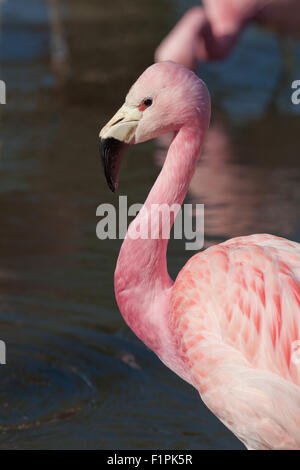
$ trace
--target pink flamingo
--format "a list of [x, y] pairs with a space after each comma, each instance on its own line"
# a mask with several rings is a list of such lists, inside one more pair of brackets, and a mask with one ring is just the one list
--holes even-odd
[[[168, 132], [175, 133], [163, 167], [142, 209], [130, 226], [120, 251], [115, 274], [115, 292], [118, 305], [126, 322], [140, 339], [157, 354], [164, 364], [197, 389], [206, 405], [249, 449], [300, 449], [300, 372], [293, 354], [294, 341], [300, 339], [300, 244], [270, 235], [257, 235], [235, 238], [207, 249], [193, 256], [182, 269], [173, 283], [168, 273], [166, 255], [168, 240], [162, 237], [163, 226], [157, 212], [162, 205], [182, 204], [194, 172], [210, 119], [210, 98], [205, 84], [191, 71], [174, 62], [161, 62], [148, 68], [131, 88], [122, 107], [100, 132], [100, 143], [106, 178], [113, 192], [118, 185], [118, 172], [124, 148], [130, 144], [143, 142]], [[160, 237], [143, 239], [138, 235], [153, 222]], [[168, 221], [168, 230], [172, 226], [174, 218]]]
[[196, 60], [205, 61], [223, 59], [231, 52], [241, 33], [248, 24], [253, 21], [276, 31], [296, 37], [300, 36], [300, 2], [296, 0], [203, 0], [204, 7], [194, 7], [187, 12], [157, 48], [155, 56], [155, 61], [172, 60], [194, 69]]

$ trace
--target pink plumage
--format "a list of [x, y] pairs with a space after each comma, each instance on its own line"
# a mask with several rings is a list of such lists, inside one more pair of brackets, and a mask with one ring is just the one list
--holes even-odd
[[[106, 140], [104, 162], [107, 173], [109, 169], [107, 142], [115, 139], [129, 143], [139, 143], [171, 131], [175, 133], [164, 165], [140, 213], [132, 223], [121, 249], [115, 273], [115, 293], [120, 310], [126, 322], [143, 342], [156, 353], [169, 368], [197, 388], [203, 400], [215, 415], [250, 449], [300, 449], [300, 371], [291, 357], [293, 342], [300, 339], [300, 244], [270, 235], [255, 235], [233, 239], [197, 254], [190, 259], [173, 282], [168, 274], [166, 256], [167, 242], [164, 238], [152, 239], [132, 238], [131, 234], [138, 231], [154, 215], [148, 210], [156, 204], [182, 204], [195, 169], [210, 118], [210, 101], [206, 86], [193, 72], [174, 62], [162, 62], [149, 67], [131, 88], [121, 109], [100, 133], [102, 144]], [[140, 112], [141, 103], [152, 103]], [[169, 230], [173, 223], [170, 219]]]
[[235, 238], [196, 255], [188, 262], [178, 275], [171, 293], [170, 322], [182, 353], [191, 373], [193, 383], [210, 409], [250, 448], [277, 449], [300, 449], [300, 380], [299, 367], [291, 361], [292, 343], [300, 337], [300, 245], [268, 234]]
[[155, 55], [156, 61], [171, 60], [182, 64], [191, 69], [195, 67], [196, 60], [207, 61], [223, 59], [231, 52], [241, 33], [250, 22], [255, 22], [268, 28], [289, 36], [300, 37], [300, 2], [296, 0], [203, 0], [203, 7], [194, 7], [187, 12], [157, 48]]

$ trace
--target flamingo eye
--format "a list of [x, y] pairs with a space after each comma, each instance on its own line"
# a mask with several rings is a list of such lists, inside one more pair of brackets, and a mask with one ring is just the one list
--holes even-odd
[[148, 98], [143, 101], [143, 105], [146, 107], [148, 107], [152, 105], [152, 99], [150, 98]]
[[153, 101], [152, 98], [145, 98], [141, 103], [138, 108], [140, 111], [144, 111], [147, 108], [151, 106]]

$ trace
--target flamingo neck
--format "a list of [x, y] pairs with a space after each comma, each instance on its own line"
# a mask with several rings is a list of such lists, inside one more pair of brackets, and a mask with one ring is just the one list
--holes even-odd
[[[209, 20], [203, 30], [203, 36], [207, 58], [218, 60], [223, 59], [229, 55], [246, 25], [256, 18], [262, 8], [261, 3], [257, 0], [221, 0], [218, 2], [208, 2], [206, 11]], [[200, 40], [196, 49], [196, 54], [200, 59], [203, 54], [203, 46]]]
[[[173, 282], [168, 273], [166, 256], [168, 239], [162, 239], [161, 226], [159, 230], [159, 238], [133, 239], [129, 235], [141, 229], [148, 221], [148, 228], [153, 221], [155, 225], [159, 219], [158, 215], [159, 205], [164, 204], [170, 205], [177, 204], [179, 209], [186, 194], [198, 160], [205, 131], [201, 132], [201, 122], [194, 122], [193, 125], [186, 125], [177, 132], [170, 146], [167, 157], [162, 170], [155, 183], [142, 209], [130, 226], [120, 251], [115, 274], [115, 292], [118, 305], [125, 320], [138, 337], [164, 361], [163, 351], [171, 341], [167, 320], [170, 293]], [[168, 233], [171, 229], [177, 211], [176, 209], [174, 216], [169, 219]]]

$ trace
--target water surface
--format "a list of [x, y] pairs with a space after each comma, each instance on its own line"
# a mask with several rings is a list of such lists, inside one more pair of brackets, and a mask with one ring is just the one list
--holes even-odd
[[[1, 339], [7, 343], [7, 365], [0, 368], [0, 449], [42, 449], [239, 449], [244, 447], [202, 404], [196, 391], [173, 374], [130, 332], [120, 316], [113, 294], [113, 274], [121, 240], [101, 241], [96, 238], [96, 207], [103, 202], [118, 203], [106, 186], [98, 154], [97, 134], [100, 128], [122, 103], [129, 86], [152, 60], [154, 48], [190, 2], [166, 0], [139, 0], [107, 2], [72, 0], [62, 2], [63, 32], [58, 24], [49, 20], [47, 3], [41, 0], [26, 0], [26, 10], [21, 0], [8, 0], [1, 4], [0, 77], [7, 82], [7, 105], [1, 106], [0, 165], [0, 279], [1, 285], [0, 308]], [[203, 155], [186, 201], [205, 204], [205, 246], [236, 236], [260, 232], [271, 232], [300, 242], [299, 204], [300, 200], [300, 162], [299, 139], [300, 109], [290, 104], [290, 81], [300, 77], [299, 46], [295, 45], [292, 55], [297, 59], [283, 61], [278, 41], [272, 34], [250, 28], [234, 53], [225, 63], [199, 67], [198, 73], [206, 80], [213, 98], [213, 119]], [[166, 153], [159, 142], [151, 142], [129, 149], [121, 172], [120, 193], [128, 195], [128, 203], [143, 202], [161, 168]], [[192, 253], [184, 251], [184, 241], [172, 240], [168, 252], [169, 269], [174, 277]]]

